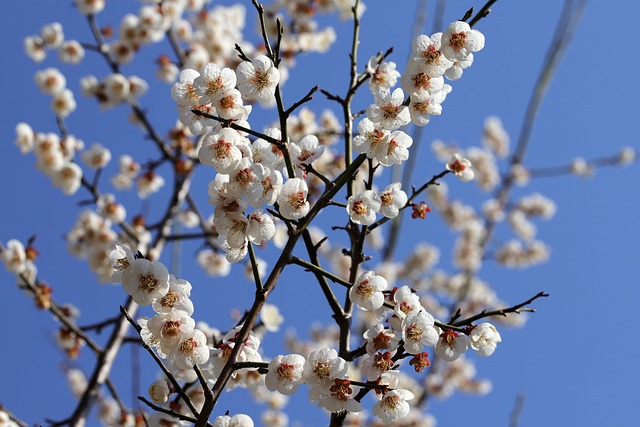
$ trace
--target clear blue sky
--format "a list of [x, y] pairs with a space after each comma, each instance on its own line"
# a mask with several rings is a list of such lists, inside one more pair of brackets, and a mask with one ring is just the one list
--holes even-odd
[[[523, 329], [501, 330], [503, 341], [492, 358], [475, 360], [479, 377], [493, 380], [493, 392], [484, 397], [456, 395], [446, 402], [434, 401], [430, 408], [442, 427], [475, 423], [488, 426], [506, 426], [517, 392], [526, 395], [519, 426], [558, 425], [602, 426], [640, 425], [637, 355], [640, 348], [635, 333], [640, 292], [636, 268], [639, 257], [638, 188], [640, 169], [637, 165], [599, 170], [588, 180], [569, 176], [536, 180], [518, 194], [541, 192], [555, 201], [559, 212], [551, 222], [538, 223], [538, 236], [553, 248], [550, 262], [525, 271], [506, 271], [489, 265], [481, 274], [507, 302], [517, 303], [544, 289], [551, 297], [534, 303], [537, 310]], [[54, 55], [38, 66], [22, 54], [22, 40], [48, 22], [62, 21], [68, 38], [90, 41], [88, 26], [67, 1], [26, 0], [6, 2], [0, 20], [0, 36], [4, 70], [0, 85], [3, 100], [0, 115], [0, 173], [3, 179], [0, 241], [38, 235], [37, 245], [42, 255], [38, 262], [41, 278], [53, 285], [57, 302], [72, 302], [82, 309], [81, 325], [115, 315], [125, 293], [117, 287], [97, 285], [87, 266], [67, 255], [63, 236], [75, 221], [86, 193], [66, 198], [35, 167], [34, 156], [22, 156], [13, 144], [15, 124], [26, 120], [36, 131], [56, 132], [56, 124], [48, 106], [50, 100], [33, 85], [33, 74], [41, 68], [59, 65]], [[592, 1], [544, 102], [524, 161], [529, 167], [561, 166], [578, 155], [588, 159], [616, 153], [623, 145], [638, 148], [639, 94], [636, 76], [640, 61], [634, 49], [637, 32], [633, 19], [640, 15], [640, 3]], [[518, 2], [498, 0], [491, 15], [477, 26], [486, 36], [486, 45], [443, 104], [443, 114], [426, 127], [420, 157], [429, 177], [441, 168], [427, 149], [434, 137], [457, 142], [463, 147], [478, 144], [483, 120], [490, 115], [499, 115], [513, 140], [517, 137], [528, 100], [563, 2]], [[60, 368], [64, 358], [54, 345], [55, 324], [47, 313], [38, 312], [14, 285], [14, 277], [0, 268], [0, 337], [4, 338], [0, 360], [0, 402], [30, 424], [69, 416], [75, 404]], [[114, 155], [147, 151], [139, 132], [127, 125], [124, 107], [101, 114], [94, 101], [81, 98], [77, 79], [89, 73], [104, 76], [109, 70], [89, 51], [85, 63], [77, 67], [62, 66], [80, 109], [68, 118], [69, 131], [89, 144], [97, 141], [110, 146]], [[363, 18], [361, 60], [392, 45], [396, 50], [391, 58], [404, 70], [416, 1], [370, 2]], [[246, 307], [251, 301], [254, 286], [244, 279], [211, 280], [188, 260], [196, 246], [186, 245], [181, 276], [194, 284], [195, 320], [205, 320], [224, 329], [229, 326], [228, 313], [232, 307]], [[348, 22], [337, 25], [339, 40], [328, 56], [310, 55], [300, 58], [284, 90], [288, 103], [300, 97], [313, 85], [342, 91], [346, 84]], [[148, 78], [152, 91], [140, 101], [162, 133], [177, 118], [167, 85], [154, 81], [149, 66], [159, 51], [170, 52], [164, 43], [152, 54], [142, 56], [124, 72]], [[283, 281], [272, 297], [281, 307], [289, 325], [304, 333], [305, 299], [310, 290]], [[426, 227], [413, 235], [405, 230], [407, 243], [417, 235], [443, 248], [441, 266], [452, 272], [449, 256], [452, 238], [442, 230]], [[136, 13], [139, 1], [112, 1], [100, 22], [116, 25], [124, 10]], [[129, 404], [129, 359], [135, 351], [125, 347], [115, 373]], [[481, 1], [450, 1], [444, 23], [460, 18], [470, 6], [481, 7]], [[292, 412], [291, 418], [309, 426], [326, 424], [320, 410]], [[458, 181], [448, 180], [451, 193], [482, 200]], [[78, 362], [89, 373], [94, 361], [87, 350]], [[206, 176], [200, 176], [202, 209], [206, 209]], [[278, 355], [278, 336], [266, 348], [267, 357]], [[220, 402], [230, 408], [239, 407], [229, 394]], [[140, 202], [134, 202], [129, 212], [147, 208]], [[140, 350], [141, 364], [152, 363]], [[255, 21], [250, 11], [248, 28]], [[143, 378], [142, 394], [148, 384]]]

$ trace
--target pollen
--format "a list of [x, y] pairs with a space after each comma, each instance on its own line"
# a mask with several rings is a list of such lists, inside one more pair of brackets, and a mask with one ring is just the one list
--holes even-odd
[[416, 88], [427, 89], [430, 87], [430, 81], [431, 79], [427, 74], [423, 73], [419, 73], [415, 75], [414, 75], [412, 79], [413, 83]]
[[313, 372], [315, 376], [321, 379], [328, 378], [330, 374], [330, 366], [328, 363], [324, 362], [318, 362], [320, 363], [316, 363], [314, 367]]
[[180, 322], [178, 321], [166, 321], [162, 327], [162, 334], [163, 338], [174, 338], [178, 336], [180, 332]]
[[426, 51], [423, 52], [423, 57], [425, 61], [426, 64], [434, 64], [438, 63], [441, 54], [439, 50], [438, 50], [433, 46], [429, 46]]
[[191, 354], [197, 346], [197, 345], [191, 337], [190, 339], [182, 341], [179, 347], [179, 351], [184, 354]]
[[251, 79], [251, 81], [253, 84], [257, 89], [261, 90], [269, 86], [269, 79], [268, 74], [262, 71], [259, 71], [257, 69], [254, 75]]
[[406, 336], [409, 341], [415, 342], [419, 342], [421, 339], [424, 332], [425, 331], [416, 324], [417, 323], [413, 323], [407, 327], [405, 331]]
[[158, 284], [158, 280], [155, 276], [151, 274], [145, 275], [139, 275], [139, 283], [138, 289], [144, 292], [149, 293], [153, 292], [156, 288]]
[[363, 216], [367, 214], [367, 208], [365, 204], [361, 201], [359, 200], [355, 202], [353, 206], [353, 210], [354, 214], [359, 216]]
[[305, 205], [306, 201], [303, 191], [300, 191], [296, 192], [292, 192], [288, 197], [289, 204], [296, 209], [300, 209], [301, 208]]
[[178, 293], [174, 291], [169, 291], [165, 296], [161, 298], [160, 303], [163, 307], [169, 308], [173, 308], [173, 307], [180, 299], [180, 297]]
[[368, 297], [372, 296], [375, 292], [375, 289], [371, 284], [369, 280], [366, 280], [356, 286], [356, 293], [361, 296], [364, 297]]
[[280, 380], [293, 381], [295, 381], [295, 369], [294, 365], [290, 364], [282, 363], [277, 369], [277, 373]]
[[466, 32], [458, 32], [460, 33], [455, 33], [451, 35], [449, 41], [452, 47], [456, 50], [460, 50], [460, 49], [464, 48], [465, 44], [466, 44], [467, 34]]

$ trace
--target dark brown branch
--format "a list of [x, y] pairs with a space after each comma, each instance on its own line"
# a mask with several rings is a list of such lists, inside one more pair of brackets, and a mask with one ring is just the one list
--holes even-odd
[[470, 317], [453, 323], [453, 325], [458, 327], [463, 326], [471, 326], [474, 322], [483, 318], [495, 316], [501, 316], [506, 317], [510, 313], [519, 313], [523, 311], [534, 311], [533, 309], [529, 309], [524, 307], [530, 304], [538, 298], [547, 297], [550, 295], [544, 292], [539, 292], [539, 293], [527, 300], [521, 303], [508, 308], [499, 309], [499, 310], [488, 311], [484, 310], [480, 313], [476, 315]]

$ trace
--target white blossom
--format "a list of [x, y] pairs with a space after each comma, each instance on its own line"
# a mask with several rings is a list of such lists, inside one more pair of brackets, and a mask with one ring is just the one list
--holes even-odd
[[290, 395], [294, 393], [303, 382], [303, 378], [302, 374], [304, 369], [305, 359], [302, 355], [295, 354], [284, 355], [277, 356], [269, 362], [268, 372], [265, 377], [265, 385], [271, 391], [277, 391], [286, 395]]
[[492, 324], [486, 322], [475, 326], [472, 330], [469, 336], [469, 344], [471, 348], [477, 352], [480, 356], [487, 357], [493, 354], [499, 342], [501, 342], [501, 337], [498, 331]]
[[131, 296], [135, 302], [141, 305], [148, 305], [157, 299], [162, 297], [169, 291], [169, 274], [165, 266], [158, 262], [152, 262], [145, 259], [136, 259], [131, 262], [122, 275], [122, 282], [124, 290]]
[[387, 290], [388, 286], [387, 282], [382, 276], [376, 275], [374, 271], [368, 271], [359, 276], [349, 290], [349, 297], [360, 309], [367, 311], [374, 311], [380, 308], [384, 302], [384, 296], [383, 291]]

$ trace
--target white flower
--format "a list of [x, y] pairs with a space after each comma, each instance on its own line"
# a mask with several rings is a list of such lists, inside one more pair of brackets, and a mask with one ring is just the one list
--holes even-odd
[[431, 93], [424, 90], [419, 90], [419, 91], [412, 93], [409, 108], [412, 122], [419, 126], [423, 126], [429, 123], [431, 115], [440, 115], [442, 110], [441, 102], [442, 103], [446, 95], [441, 91]]
[[220, 69], [220, 67], [214, 63], [209, 63], [200, 70], [199, 76], [194, 79], [193, 83], [196, 94], [200, 96], [200, 104], [214, 103], [223, 96], [225, 92], [235, 87], [237, 81], [235, 72], [229, 68]]
[[303, 382], [302, 372], [304, 368], [305, 360], [303, 356], [296, 354], [290, 354], [284, 356], [280, 355], [271, 360], [268, 367], [269, 371], [265, 377], [265, 386], [271, 391], [277, 391], [286, 395], [290, 395], [294, 393]]
[[125, 246], [115, 245], [115, 249], [110, 252], [109, 256], [113, 270], [111, 281], [114, 283], [119, 283], [122, 281], [122, 277], [123, 273], [135, 259], [133, 254], [129, 248]]
[[159, 404], [163, 404], [167, 402], [171, 391], [170, 385], [166, 381], [161, 379], [156, 381], [152, 383], [148, 390], [148, 393], [154, 403]]
[[197, 253], [197, 264], [204, 269], [208, 275], [216, 277], [225, 277], [230, 273], [231, 265], [226, 259], [224, 255], [214, 252], [211, 250], [204, 250]]
[[374, 311], [383, 306], [384, 300], [384, 296], [383, 291], [387, 290], [388, 284], [384, 277], [376, 275], [374, 271], [369, 271], [360, 275], [353, 285], [349, 290], [349, 297], [358, 307], [365, 311]]
[[54, 186], [61, 188], [64, 194], [71, 195], [75, 193], [79, 188], [81, 184], [82, 174], [82, 169], [75, 163], [67, 162], [53, 174], [53, 182]]
[[467, 59], [471, 52], [475, 52], [480, 50], [484, 47], [485, 41], [484, 35], [478, 31], [470, 28], [469, 24], [463, 21], [454, 21], [442, 35], [441, 44], [442, 42], [442, 52], [446, 58], [452, 61], [462, 61]]
[[247, 237], [249, 226], [249, 221], [244, 214], [236, 212], [228, 212], [215, 219], [215, 223], [216, 229], [221, 237], [224, 237], [230, 248], [240, 248], [246, 244]]
[[391, 352], [396, 350], [400, 340], [400, 335], [395, 331], [391, 329], [387, 329], [381, 324], [375, 324], [366, 331], [362, 336], [367, 340], [366, 349], [368, 354], [372, 355], [381, 350], [387, 350]]
[[497, 343], [501, 342], [501, 337], [498, 331], [492, 324], [486, 322], [475, 326], [469, 336], [469, 346], [476, 351], [480, 356], [487, 357], [493, 354], [497, 346]]
[[345, 360], [338, 356], [337, 351], [333, 349], [326, 348], [324, 349], [312, 351], [307, 358], [302, 375], [305, 383], [310, 387], [321, 386], [329, 387], [333, 383], [336, 378], [342, 378], [347, 373], [348, 365]]
[[105, 5], [105, 0], [75, 0], [75, 5], [80, 11], [83, 15], [94, 15], [98, 13], [104, 9]]
[[369, 80], [369, 87], [372, 93], [374, 94], [379, 91], [384, 89], [389, 90], [396, 85], [398, 78], [400, 77], [400, 73], [396, 69], [396, 62], [387, 61], [383, 62], [378, 65], [376, 63], [376, 56], [371, 57], [367, 65], [367, 71], [371, 74], [371, 78]]
[[265, 304], [260, 312], [260, 318], [263, 324], [267, 331], [272, 332], [277, 332], [280, 328], [280, 326], [284, 320], [284, 318], [281, 314], [277, 306], [273, 304]]
[[216, 417], [213, 423], [213, 427], [254, 427], [254, 423], [252, 419], [248, 415], [242, 414], [237, 414], [232, 417], [227, 415]]
[[199, 161], [204, 165], [212, 165], [218, 173], [231, 174], [238, 166], [242, 157], [242, 152], [238, 146], [242, 140], [238, 132], [230, 128], [222, 128], [220, 131], [206, 135], [198, 152]]
[[454, 61], [453, 65], [448, 69], [447, 69], [445, 73], [445, 77], [450, 80], [456, 80], [462, 77], [463, 73], [463, 70], [469, 68], [473, 63], [474, 56], [470, 52], [465, 59]]
[[449, 162], [447, 163], [446, 168], [457, 176], [464, 182], [470, 181], [474, 178], [474, 174], [471, 163], [468, 159], [462, 158], [460, 154], [455, 153]]
[[370, 105], [366, 111], [367, 118], [387, 130], [395, 130], [402, 126], [407, 124], [411, 121], [409, 111], [407, 107], [403, 105], [404, 101], [404, 92], [400, 87], [391, 92], [387, 90], [381, 90], [374, 95], [375, 104]]
[[148, 171], [138, 177], [136, 184], [137, 188], [137, 193], [140, 198], [143, 199], [147, 197], [151, 194], [157, 192], [165, 183], [164, 178], [160, 175], [152, 171]]
[[134, 301], [140, 305], [147, 305], [158, 299], [163, 297], [169, 290], [169, 274], [165, 266], [158, 262], [151, 262], [145, 259], [137, 259], [131, 262], [122, 275], [122, 281], [123, 287], [128, 294], [132, 296]]
[[108, 148], [99, 143], [95, 143], [87, 150], [81, 153], [81, 157], [82, 161], [89, 167], [95, 169], [104, 168], [108, 164], [111, 159], [111, 153]]
[[176, 366], [182, 369], [189, 369], [196, 365], [204, 363], [209, 359], [210, 352], [207, 346], [207, 339], [203, 332], [197, 329], [195, 329], [188, 333], [184, 334], [184, 339], [181, 341], [173, 355], [173, 359]]
[[66, 63], [73, 64], [77, 64], [81, 62], [85, 55], [85, 50], [79, 42], [75, 40], [67, 40], [62, 43], [58, 48], [58, 56], [61, 62]]
[[188, 281], [182, 279], [178, 279], [173, 275], [169, 275], [169, 291], [161, 298], [157, 299], [152, 303], [152, 307], [155, 312], [159, 314], [165, 314], [173, 312], [182, 312], [189, 316], [193, 314], [194, 309], [193, 302], [189, 299], [192, 286]]
[[319, 407], [324, 408], [328, 411], [334, 413], [346, 411], [346, 412], [355, 413], [362, 411], [362, 405], [351, 397], [352, 391], [349, 380], [335, 379], [334, 384], [329, 389], [329, 394], [322, 395], [319, 400], [318, 405]]
[[106, 193], [99, 196], [96, 202], [97, 208], [96, 212], [101, 216], [105, 218], [110, 220], [115, 223], [120, 223], [124, 221], [126, 217], [126, 210], [123, 205], [116, 202], [114, 194]]
[[271, 215], [260, 210], [256, 210], [248, 216], [249, 224], [248, 236], [254, 243], [259, 244], [264, 241], [269, 240], [275, 235], [275, 226], [274, 221]]
[[274, 96], [276, 88], [280, 80], [280, 73], [269, 58], [264, 55], [259, 55], [251, 62], [244, 61], [240, 63], [236, 69], [238, 80], [238, 88], [244, 97], [250, 100], [257, 99], [262, 105], [271, 105], [274, 100]]
[[10, 272], [17, 273], [22, 273], [26, 268], [27, 258], [24, 246], [19, 240], [12, 239], [8, 241], [6, 247], [1, 253], [5, 266]]
[[420, 353], [425, 345], [432, 346], [436, 344], [439, 338], [439, 335], [434, 325], [434, 317], [423, 309], [422, 310], [410, 312], [402, 322], [402, 335], [405, 342], [405, 350], [411, 354], [416, 354]]
[[406, 417], [409, 413], [410, 408], [407, 401], [414, 399], [414, 394], [407, 390], [401, 389], [394, 389], [396, 390], [391, 390], [384, 394], [381, 400], [374, 405], [372, 412], [381, 419], [383, 423], [388, 424], [392, 422]]
[[298, 142], [296, 143], [292, 142], [289, 146], [290, 154], [294, 163], [298, 165], [302, 164], [306, 164], [310, 165], [314, 161], [321, 157], [325, 150], [325, 146], [319, 144], [318, 138], [314, 135], [307, 135]]
[[280, 212], [285, 219], [298, 219], [306, 215], [309, 211], [310, 206], [307, 200], [308, 191], [308, 187], [305, 181], [299, 178], [292, 178], [282, 185], [280, 192], [277, 197], [277, 204], [278, 202]]
[[20, 148], [21, 154], [26, 154], [33, 150], [35, 141], [35, 135], [30, 125], [26, 123], [22, 122], [16, 125], [15, 130], [16, 134], [15, 145]]
[[178, 105], [182, 107], [195, 106], [201, 104], [200, 97], [196, 92], [194, 85], [194, 81], [201, 75], [196, 70], [188, 68], [180, 72], [178, 82], [174, 83], [171, 89], [171, 95], [173, 99]]
[[241, 94], [237, 89], [230, 89], [224, 91], [219, 97], [215, 99], [213, 105], [220, 117], [229, 120], [246, 120], [251, 110], [251, 106], [244, 107]]
[[25, 37], [23, 44], [25, 54], [35, 62], [42, 62], [46, 57], [46, 52], [43, 40], [38, 36], [33, 36]]
[[62, 73], [56, 68], [47, 68], [35, 73], [34, 80], [38, 87], [43, 93], [51, 95], [62, 92], [66, 86], [66, 79]]
[[[83, 395], [86, 390], [88, 382], [82, 370], [72, 368], [67, 371], [67, 379], [72, 392], [75, 397], [79, 398]], [[1, 422], [0, 425], [4, 426]]]
[[194, 330], [195, 322], [191, 317], [184, 312], [176, 310], [161, 314], [158, 314], [149, 319], [146, 325], [153, 338], [153, 342], [160, 357], [164, 358], [176, 351], [179, 344]]
[[413, 42], [413, 54], [411, 60], [416, 61], [419, 65], [419, 69], [431, 77], [441, 77], [453, 63], [443, 55], [441, 51], [441, 43], [442, 33], [435, 33], [430, 37], [423, 35], [419, 35]]
[[358, 135], [353, 139], [354, 149], [357, 153], [366, 154], [369, 159], [375, 158], [378, 147], [382, 145], [386, 141], [389, 136], [390, 132], [373, 123], [372, 121], [367, 118], [363, 118], [358, 125]]
[[64, 89], [59, 92], [55, 93], [50, 106], [53, 112], [58, 116], [64, 118], [66, 117], [75, 110], [77, 106], [73, 93], [70, 89]]
[[366, 376], [369, 381], [376, 381], [382, 375], [392, 369], [395, 362], [392, 360], [393, 353], [385, 350], [386, 351], [380, 351], [373, 354], [368, 353], [362, 356], [360, 370]]
[[371, 190], [364, 190], [362, 193], [349, 197], [346, 209], [352, 222], [356, 224], [369, 225], [373, 224], [375, 222], [376, 214], [380, 210], [382, 202], [375, 192]]
[[411, 94], [422, 90], [431, 93], [433, 93], [441, 91], [444, 85], [444, 79], [442, 76], [436, 77], [432, 77], [425, 71], [425, 67], [418, 61], [414, 59], [410, 59], [407, 63], [407, 69], [401, 80], [402, 89]]
[[412, 138], [404, 132], [400, 131], [393, 131], [376, 149], [375, 157], [382, 166], [390, 166], [400, 164], [409, 158], [408, 148], [413, 144]]
[[397, 182], [389, 185], [381, 192], [379, 196], [381, 201], [380, 213], [389, 218], [393, 218], [397, 216], [401, 208], [404, 207], [408, 199], [407, 195], [401, 188], [401, 184]]
[[446, 361], [451, 362], [459, 358], [468, 348], [468, 340], [466, 335], [456, 333], [455, 331], [449, 330], [444, 330], [435, 346], [435, 352], [438, 357]]
[[64, 40], [64, 35], [62, 25], [58, 22], [52, 22], [54, 23], [47, 24], [42, 27], [40, 35], [45, 44], [49, 48], [56, 48], [61, 45]]

